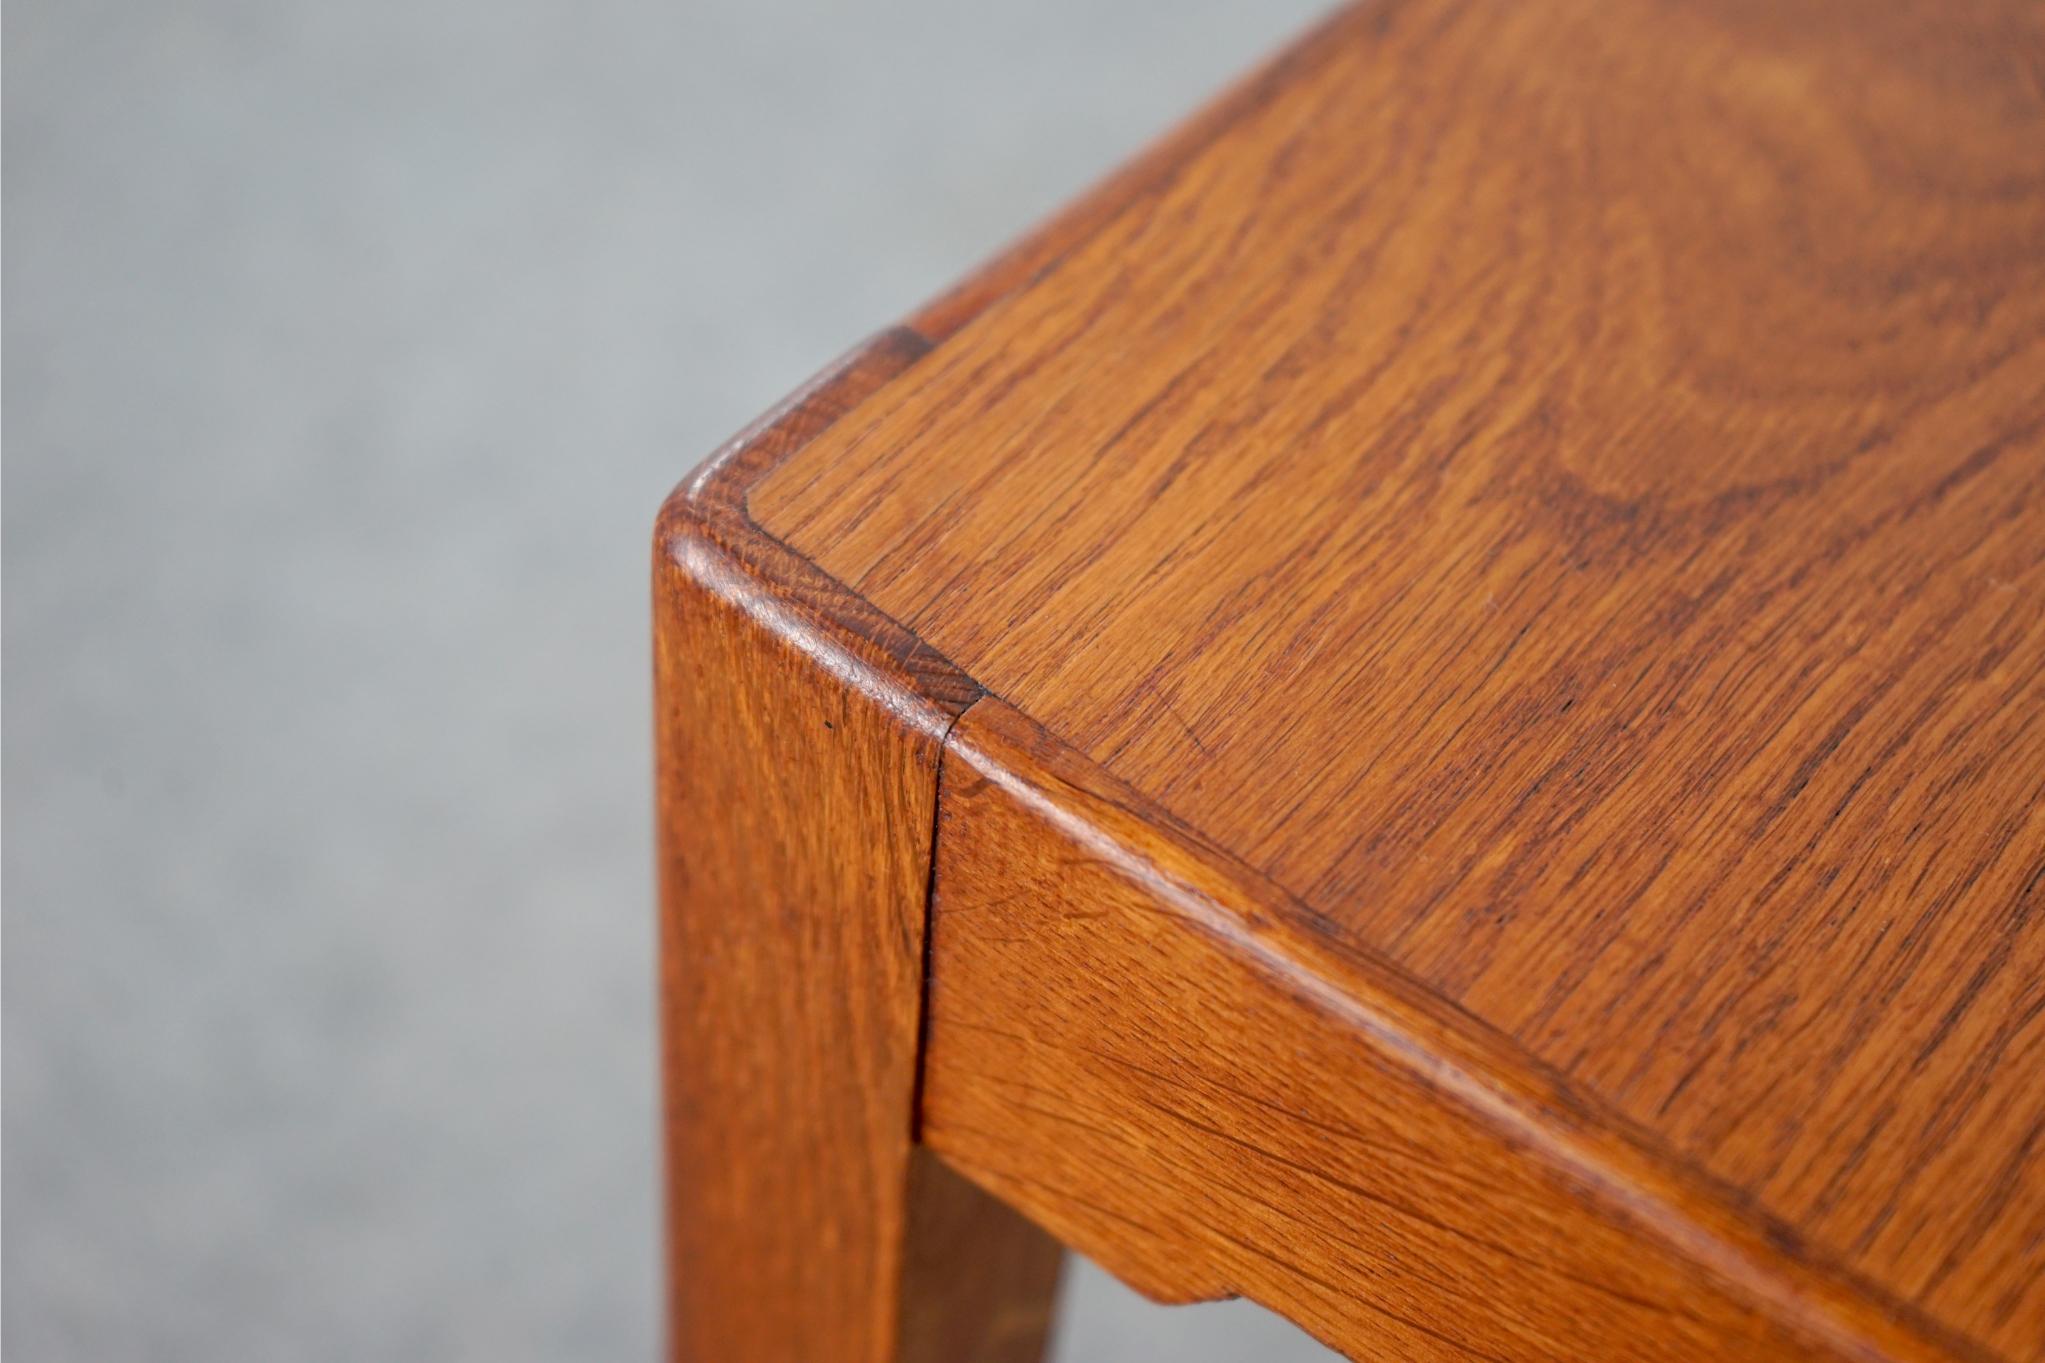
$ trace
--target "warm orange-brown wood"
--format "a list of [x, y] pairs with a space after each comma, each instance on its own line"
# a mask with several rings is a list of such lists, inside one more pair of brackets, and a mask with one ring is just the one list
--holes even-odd
[[1356, 1359], [1653, 1360], [1944, 1359], [1977, 1352], [1751, 1223], [1528, 1061], [1510, 1040], [1484, 1029], [1373, 956], [1300, 926], [1298, 906], [1270, 882], [1156, 815], [1145, 800], [996, 699], [971, 707], [948, 740], [941, 782], [922, 1115], [924, 1140], [975, 1178], [1150, 1295], [1171, 1302], [1242, 1294], [1267, 1304]]
[[744, 514], [743, 493], [762, 470], [815, 435], [927, 348], [911, 332], [883, 335], [737, 440], [667, 503], [656, 532], [654, 574], [672, 1325], [675, 1358], [760, 1363], [923, 1363], [1028, 1359], [1042, 1338], [1057, 1250], [1029, 1223], [912, 1152], [929, 860], [939, 746], [952, 720], [977, 692], [956, 670], [759, 531]]
[[1061, 1244], [951, 1169], [924, 1146], [912, 1156], [907, 1258], [902, 1290], [900, 1363], [1039, 1363], [1044, 1352], [1063, 1255]]
[[[1655, 1210], [1635, 1225], [1643, 1254], [1731, 1254], [1726, 1300], [1838, 1349], [2040, 1360], [2045, 1343], [2045, 7], [2009, 0], [1901, 5], [1398, 0], [1354, 9], [998, 283], [933, 311], [942, 343], [754, 488], [754, 517], [1113, 783], [1139, 826], [1169, 830], [1272, 890], [1264, 913], [1320, 955], [1311, 976], [1370, 1015], [1384, 977], [1432, 1002], [1502, 1082], [1564, 1095], [1556, 1141], [1594, 1132], [1575, 1177], [1636, 1181]], [[1089, 970], [1025, 904], [1011, 970]], [[1108, 937], [1092, 978], [1046, 982], [1077, 990], [1156, 989]], [[1441, 1270], [1431, 1310], [1485, 1305]], [[1360, 1268], [1325, 1289], [1388, 1307]], [[1481, 1203], [1428, 1208], [1462, 1234]], [[1525, 1151], [1508, 1134], [1492, 1161], [1499, 1180]], [[1391, 1253], [1354, 1241], [1353, 1266]]]

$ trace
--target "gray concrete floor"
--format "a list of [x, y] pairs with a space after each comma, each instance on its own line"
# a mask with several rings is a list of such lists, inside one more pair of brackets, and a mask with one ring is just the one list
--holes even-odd
[[[657, 1338], [644, 539], [663, 492], [717, 441], [853, 340], [902, 312], [1131, 150], [1310, 16], [1318, 0], [803, 4], [529, 0], [15, 0], [5, 38], [4, 903], [4, 1347], [9, 1360], [649, 1359]], [[1298, 1334], [1246, 1306], [1152, 1309], [1084, 1265], [1073, 1270], [1056, 1352], [1064, 1360], [1318, 1357]]]

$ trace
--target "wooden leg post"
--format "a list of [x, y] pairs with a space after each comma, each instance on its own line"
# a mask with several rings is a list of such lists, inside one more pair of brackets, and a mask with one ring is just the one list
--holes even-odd
[[973, 692], [892, 626], [759, 533], [744, 516], [744, 485], [916, 355], [916, 338], [895, 332], [859, 353], [736, 444], [664, 510], [655, 545], [655, 661], [672, 1351], [688, 1363], [1021, 1363], [1040, 1346], [1059, 1251], [1042, 1233], [912, 1147], [937, 768], [946, 730]]

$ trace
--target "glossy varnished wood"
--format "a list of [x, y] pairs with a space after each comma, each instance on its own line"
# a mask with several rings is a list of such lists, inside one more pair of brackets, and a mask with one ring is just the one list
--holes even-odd
[[981, 290], [935, 349], [754, 488], [754, 517], [1111, 780], [1135, 808], [1274, 888], [1272, 916], [1326, 955], [1329, 988], [1352, 960], [1409, 981], [1523, 1082], [1563, 1093], [1606, 1169], [1669, 1188], [1670, 1238], [1758, 1246], [1752, 1264], [1824, 1285], [1785, 1289], [1838, 1337], [1901, 1354], [2045, 1358], [2045, 94], [2045, 11], [2032, 4], [1410, 3], [1356, 9], [1001, 288]]
[[1938, 1359], [1966, 1349], [1917, 1322], [1896, 1320], [1856, 1284], [1825, 1273], [1715, 1203], [1712, 1191], [1669, 1169], [1493, 1035], [1381, 962], [1300, 927], [1284, 892], [1192, 835], [1159, 822], [1144, 800], [996, 699], [972, 706], [948, 740], [941, 778], [922, 1121], [926, 1142], [1151, 1296], [1170, 1301], [1249, 1295], [1358, 1359], [1657, 1360]]
[[[744, 513], [744, 491], [763, 469], [822, 430], [928, 348], [915, 334], [894, 331], [863, 348], [736, 441], [668, 502], [655, 533], [654, 586], [664, 1036], [673, 1350], [679, 1361], [914, 1363], [1029, 1358], [1042, 1334], [1057, 1250], [1032, 1227], [956, 1178], [911, 1160], [927, 892], [938, 751], [948, 726], [977, 690], [949, 664], [757, 529]], [[979, 1248], [972, 1257], [945, 1254], [969, 1231]]]

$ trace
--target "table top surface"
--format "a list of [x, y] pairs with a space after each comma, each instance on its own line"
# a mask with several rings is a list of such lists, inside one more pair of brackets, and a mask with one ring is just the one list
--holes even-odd
[[1303, 924], [1393, 962], [1847, 1273], [1989, 1356], [2045, 1358], [2045, 7], [2025, 3], [1888, 5], [1549, 0], [1514, 6], [1423, 0], [1362, 6], [1286, 57], [1085, 235], [764, 480], [750, 498], [756, 520], [1202, 839], [1285, 888]]

